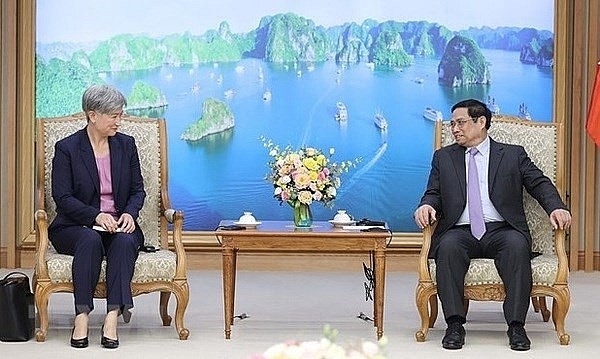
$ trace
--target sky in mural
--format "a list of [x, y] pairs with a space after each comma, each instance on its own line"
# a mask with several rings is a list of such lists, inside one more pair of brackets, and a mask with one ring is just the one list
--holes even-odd
[[[493, 28], [501, 26], [533, 27], [539, 30], [553, 30], [553, 11], [539, 11], [553, 7], [554, 0], [500, 1], [462, 0], [379, 1], [375, 0], [282, 0], [260, 1], [225, 0], [214, 1], [196, 0], [171, 0], [167, 1], [151, 0], [112, 0], [92, 1], [70, 0], [37, 0], [38, 13], [44, 14], [43, 22], [38, 20], [37, 41], [42, 43], [58, 41], [67, 42], [82, 42], [105, 40], [117, 34], [129, 33], [133, 34], [142, 33], [154, 36], [159, 36], [187, 31], [199, 35], [210, 29], [216, 29], [221, 21], [227, 21], [234, 33], [247, 32], [257, 27], [259, 19], [267, 14], [292, 12], [310, 19], [323, 26], [339, 25], [340, 21], [360, 23], [369, 17], [380, 21], [391, 20], [400, 21], [423, 20], [439, 23], [454, 31], [474, 27], [489, 26]], [[65, 8], [74, 14], [73, 21], [64, 23]], [[137, 11], [143, 16], [131, 16]]]

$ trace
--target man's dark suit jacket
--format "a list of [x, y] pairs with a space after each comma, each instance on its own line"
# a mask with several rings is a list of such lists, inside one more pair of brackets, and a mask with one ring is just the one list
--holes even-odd
[[[527, 239], [531, 248], [531, 238], [524, 211], [522, 198], [524, 188], [538, 201], [545, 211], [549, 214], [556, 209], [566, 209], [555, 186], [530, 159], [522, 146], [499, 143], [490, 138], [490, 146], [488, 178], [489, 197], [496, 209], [508, 224], [523, 234]], [[465, 158], [466, 148], [457, 144], [453, 144], [436, 150], [433, 156], [427, 188], [421, 200], [419, 206], [427, 204], [435, 209], [438, 222], [433, 234], [430, 256], [434, 254], [442, 235], [449, 229], [456, 224], [466, 205], [467, 196]]]
[[[100, 212], [100, 183], [94, 153], [85, 128], [55, 143], [52, 176], [52, 195], [57, 207], [57, 215], [49, 227], [49, 231], [57, 230], [67, 226], [85, 226], [90, 227], [95, 224], [95, 219]], [[110, 153], [112, 185], [115, 208], [118, 216], [124, 213], [129, 213], [137, 223], [138, 214], [142, 207], [146, 195], [144, 190], [138, 154], [134, 138], [121, 133], [117, 134], [108, 138]]]

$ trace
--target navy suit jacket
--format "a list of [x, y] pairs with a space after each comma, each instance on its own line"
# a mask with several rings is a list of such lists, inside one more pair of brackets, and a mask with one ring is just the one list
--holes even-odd
[[[531, 238], [524, 211], [522, 199], [524, 188], [538, 201], [545, 211], [549, 214], [556, 209], [566, 209], [555, 186], [531, 160], [522, 146], [500, 143], [490, 139], [490, 147], [488, 175], [488, 187], [490, 199], [496, 209], [508, 224], [523, 234], [531, 246]], [[457, 144], [453, 144], [439, 149], [434, 153], [427, 188], [418, 206], [428, 204], [436, 210], [437, 225], [432, 236], [432, 243], [430, 255], [434, 254], [442, 235], [449, 229], [456, 224], [466, 205], [467, 196], [465, 158], [466, 148]]]
[[[56, 143], [53, 161], [52, 178], [52, 195], [57, 207], [57, 215], [49, 227], [49, 231], [57, 230], [69, 226], [85, 226], [90, 227], [94, 225], [95, 219], [100, 212], [100, 183], [94, 153], [85, 128]], [[124, 213], [128, 213], [135, 219], [138, 230], [137, 219], [146, 195], [144, 189], [137, 149], [134, 138], [121, 133], [115, 135], [108, 138], [110, 153], [112, 187], [115, 208], [118, 216]]]

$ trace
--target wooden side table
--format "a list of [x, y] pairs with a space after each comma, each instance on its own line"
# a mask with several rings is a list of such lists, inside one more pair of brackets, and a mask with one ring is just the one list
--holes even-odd
[[[312, 227], [307, 229], [295, 228], [292, 221], [264, 221], [256, 229], [234, 230], [225, 230], [219, 229], [214, 233], [221, 239], [222, 249], [224, 305], [225, 338], [230, 339], [233, 320], [235, 293], [237, 251], [244, 250], [263, 252], [273, 251], [293, 253], [310, 252], [355, 253], [359, 252], [374, 253], [374, 289], [373, 304], [374, 325], [377, 329], [377, 339], [381, 338], [383, 334], [383, 320], [385, 277], [386, 249], [390, 236], [390, 232], [363, 232], [355, 229], [347, 230], [340, 228], [335, 228], [328, 222], [314, 222]], [[229, 220], [223, 220], [219, 226], [231, 225], [235, 221]]]

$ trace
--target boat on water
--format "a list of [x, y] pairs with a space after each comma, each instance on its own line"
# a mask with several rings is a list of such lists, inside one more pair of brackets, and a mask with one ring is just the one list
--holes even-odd
[[494, 97], [492, 97], [488, 96], [487, 106], [492, 113], [494, 115], [498, 115], [500, 114], [500, 110], [499, 106], [496, 101]]
[[388, 124], [386, 119], [385, 118], [382, 113], [378, 112], [375, 115], [374, 122], [377, 127], [381, 130], [383, 131], [387, 131]]
[[229, 89], [225, 91], [224, 90], [224, 95], [226, 99], [231, 99], [235, 95], [235, 91], [233, 89]]
[[337, 121], [347, 121], [348, 117], [347, 109], [346, 105], [343, 102], [339, 101], [336, 104], [336, 111], [335, 116], [334, 116]]
[[430, 107], [426, 107], [423, 112], [423, 117], [428, 120], [435, 122], [436, 121], [442, 121], [443, 119], [443, 115], [441, 111], [435, 109]]
[[270, 101], [272, 97], [272, 94], [270, 90], [266, 90], [263, 94], [263, 100], [266, 101]]
[[532, 120], [532, 118], [525, 103], [521, 103], [519, 106], [519, 110], [518, 117], [528, 120]]

